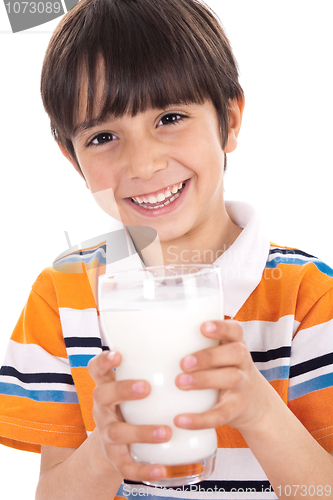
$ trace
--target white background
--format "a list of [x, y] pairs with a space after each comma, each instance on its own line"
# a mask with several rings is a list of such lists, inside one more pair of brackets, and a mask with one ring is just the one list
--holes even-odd
[[[333, 84], [332, 57], [333, 40], [331, 0], [282, 0], [275, 2], [264, 0], [211, 0], [207, 3], [218, 13], [227, 32], [240, 67], [241, 80], [246, 96], [244, 118], [237, 151], [229, 155], [225, 184], [226, 198], [248, 201], [256, 206], [261, 215], [264, 233], [279, 244], [298, 247], [321, 258], [333, 267], [332, 204], [333, 164], [332, 156], [333, 128], [332, 124], [333, 104], [332, 92]], [[12, 34], [2, 1], [0, 7], [0, 81], [1, 117], [0, 121], [1, 209], [1, 260], [2, 264], [0, 354], [2, 360], [8, 339], [27, 297], [31, 285], [41, 270], [52, 263], [56, 256], [66, 249], [65, 230], [73, 244], [106, 229], [106, 216], [96, 207], [82, 180], [57, 149], [49, 131], [48, 118], [43, 110], [39, 93], [39, 80], [43, 56], [55, 22], [17, 34]], [[33, 500], [38, 476], [39, 456], [0, 447], [1, 476], [0, 481], [0, 498]]]

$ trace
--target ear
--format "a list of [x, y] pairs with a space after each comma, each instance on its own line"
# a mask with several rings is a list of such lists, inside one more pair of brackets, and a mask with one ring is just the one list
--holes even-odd
[[241, 126], [243, 112], [245, 103], [245, 100], [243, 96], [241, 99], [235, 99], [229, 102], [229, 118], [228, 139], [224, 151], [225, 153], [229, 153], [235, 150], [237, 146], [237, 139]]
[[67, 160], [72, 164], [75, 169], [85, 181], [86, 185], [86, 186], [89, 190], [89, 187], [85, 178], [82, 171], [81, 170], [74, 159], [70, 156], [67, 150], [61, 143], [57, 141], [57, 143], [59, 147], [60, 150]]

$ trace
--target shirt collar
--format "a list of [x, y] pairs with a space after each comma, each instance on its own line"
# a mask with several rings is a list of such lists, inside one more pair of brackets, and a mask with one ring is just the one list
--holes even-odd
[[255, 210], [248, 203], [238, 202], [226, 202], [226, 209], [229, 216], [234, 223], [243, 229], [235, 241], [215, 262], [221, 269], [223, 292], [224, 290], [224, 299], [225, 315], [233, 318], [243, 305], [261, 281], [262, 275], [265, 267], [269, 252], [270, 243], [268, 239], [260, 234], [260, 222], [259, 217]]

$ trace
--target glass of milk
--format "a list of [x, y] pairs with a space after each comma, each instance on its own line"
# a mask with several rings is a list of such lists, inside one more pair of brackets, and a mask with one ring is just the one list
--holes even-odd
[[172, 430], [172, 438], [166, 443], [135, 443], [129, 447], [135, 462], [166, 465], [168, 473], [167, 478], [146, 484], [161, 486], [175, 486], [195, 483], [208, 477], [213, 472], [217, 443], [215, 429], [192, 430], [177, 428], [173, 422], [176, 415], [183, 413], [199, 413], [209, 410], [217, 401], [218, 391], [214, 389], [182, 391], [175, 384], [175, 378], [181, 373], [180, 362], [184, 356], [217, 345], [218, 341], [204, 337], [200, 331], [200, 325], [205, 321], [223, 319], [223, 299], [219, 267], [212, 265], [172, 265], [163, 267], [150, 267], [100, 276], [99, 281], [99, 305], [101, 328], [110, 348], [121, 353], [122, 361], [116, 372], [116, 380], [143, 379], [150, 383], [151, 393], [145, 399], [125, 402], [120, 405], [125, 421], [137, 425], [169, 425]]

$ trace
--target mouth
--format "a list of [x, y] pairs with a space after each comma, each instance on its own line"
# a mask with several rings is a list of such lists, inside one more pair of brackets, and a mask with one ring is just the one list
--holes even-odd
[[185, 187], [187, 181], [182, 181], [182, 182], [174, 184], [156, 192], [133, 197], [130, 198], [133, 203], [138, 206], [147, 210], [157, 210], [166, 206], [173, 203], [181, 194]]

